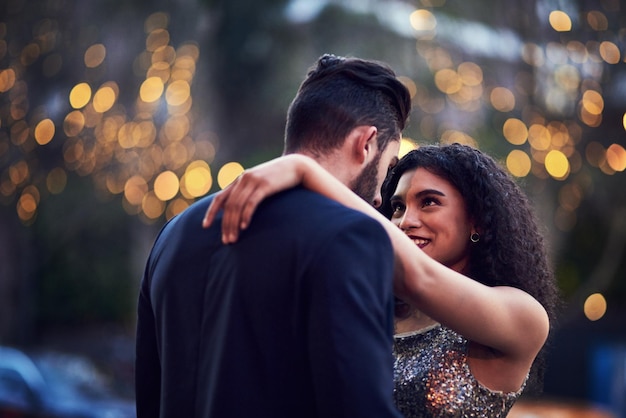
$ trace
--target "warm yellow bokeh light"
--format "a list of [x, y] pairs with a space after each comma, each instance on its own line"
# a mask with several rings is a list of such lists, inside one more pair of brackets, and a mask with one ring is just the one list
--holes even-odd
[[90, 68], [94, 68], [100, 65], [104, 60], [106, 56], [106, 47], [102, 44], [94, 44], [87, 49], [84, 55], [84, 60], [86, 67]]
[[508, 112], [514, 109], [515, 105], [515, 97], [511, 91], [507, 88], [503, 87], [495, 87], [491, 92], [490, 97], [490, 101], [493, 107], [497, 110], [501, 112]]
[[179, 190], [179, 180], [177, 176], [174, 172], [170, 171], [166, 171], [159, 174], [155, 180], [154, 185], [154, 192], [157, 198], [163, 201], [168, 201], [175, 197]]
[[546, 170], [553, 178], [557, 179], [561, 179], [565, 178], [568, 174], [570, 170], [569, 162], [567, 158], [561, 151], [556, 150], [552, 150], [545, 156], [545, 166]]
[[614, 170], [620, 172], [626, 170], [626, 151], [623, 146], [614, 143], [609, 146], [606, 151], [606, 158], [608, 165]]
[[141, 208], [145, 216], [149, 219], [156, 219], [164, 213], [165, 209], [165, 203], [156, 196], [154, 192], [147, 192], [143, 197], [141, 204]]
[[3, 93], [11, 89], [15, 84], [16, 78], [14, 69], [9, 68], [4, 70], [0, 71], [0, 93]]
[[167, 87], [166, 94], [166, 99], [167, 103], [171, 106], [179, 106], [183, 104], [187, 101], [190, 96], [190, 87], [189, 83], [184, 80], [178, 80], [173, 82]]
[[187, 201], [181, 198], [176, 198], [168, 204], [166, 210], [165, 215], [167, 220], [171, 219], [171, 218], [185, 210], [190, 205]]
[[409, 152], [412, 150], [416, 149], [418, 147], [413, 141], [408, 138], [402, 138], [400, 142], [400, 145], [398, 154], [398, 158], [402, 158], [404, 156]]
[[528, 129], [523, 121], [515, 118], [508, 118], [505, 122], [503, 126], [503, 134], [508, 142], [514, 145], [521, 145], [525, 143], [528, 137]]
[[563, 32], [570, 31], [572, 27], [572, 23], [570, 18], [564, 11], [555, 10], [550, 13], [549, 18], [549, 22], [553, 29], [559, 32]]
[[528, 133], [528, 140], [533, 149], [540, 151], [545, 151], [550, 147], [551, 143], [551, 135], [549, 130], [545, 126], [538, 124], [534, 124], [529, 127]]
[[240, 163], [236, 162], [229, 162], [224, 165], [219, 171], [217, 176], [217, 180], [218, 186], [222, 189], [229, 185], [233, 181], [244, 171], [243, 167]]
[[115, 92], [112, 87], [106, 86], [99, 89], [95, 94], [93, 100], [93, 107], [95, 111], [99, 113], [103, 113], [107, 111], [114, 105], [116, 98]]
[[78, 109], [82, 108], [87, 105], [87, 104], [91, 98], [92, 93], [91, 88], [88, 83], [80, 83], [74, 86], [70, 92], [69, 98], [70, 104], [74, 109]]
[[148, 77], [142, 84], [140, 88], [140, 96], [141, 100], [147, 103], [151, 103], [154, 102], [160, 98], [164, 90], [164, 86], [163, 82], [160, 77]]
[[63, 126], [64, 132], [68, 137], [73, 137], [78, 135], [83, 129], [85, 125], [85, 119], [83, 113], [77, 110], [69, 113], [65, 118]]
[[128, 202], [132, 205], [141, 205], [145, 195], [148, 191], [148, 187], [146, 182], [141, 176], [135, 175], [128, 179], [125, 184], [124, 189], [124, 196]]
[[170, 38], [169, 32], [165, 29], [155, 29], [149, 33], [146, 42], [146, 50], [153, 52], [168, 45]]
[[626, 130], [626, 113], [624, 113], [622, 121], [624, 129]]
[[187, 198], [196, 198], [202, 196], [208, 192], [212, 186], [212, 177], [210, 169], [207, 163], [203, 161], [194, 161], [189, 164], [181, 181], [181, 193]]
[[44, 119], [37, 124], [34, 131], [34, 135], [35, 139], [38, 144], [43, 145], [47, 144], [53, 139], [55, 132], [55, 127], [53, 121], [49, 119]]
[[601, 114], [604, 108], [604, 100], [601, 94], [593, 90], [588, 90], [583, 94], [582, 101], [582, 105], [585, 111], [592, 115], [597, 115]]
[[508, 170], [513, 176], [518, 177], [524, 177], [528, 175], [531, 169], [532, 165], [530, 157], [524, 152], [520, 150], [512, 150], [508, 155], [506, 159], [506, 166]]
[[431, 31], [435, 29], [437, 25], [436, 17], [429, 11], [425, 9], [419, 9], [411, 13], [410, 17], [410, 23], [413, 29], [417, 31]]
[[481, 84], [483, 80], [483, 74], [482, 70], [480, 66], [472, 62], [464, 62], [459, 65], [458, 70], [458, 74], [462, 81], [464, 85], [469, 86], [477, 86]]
[[620, 61], [620, 51], [618, 46], [613, 43], [608, 41], [605, 41], [600, 44], [599, 51], [601, 56], [604, 61], [610, 64], [618, 64]]
[[462, 81], [457, 72], [453, 70], [448, 68], [444, 68], [436, 72], [434, 81], [438, 89], [443, 92], [447, 94], [453, 94], [458, 92], [463, 86]]
[[606, 300], [602, 294], [598, 293], [594, 293], [587, 297], [584, 303], [584, 307], [583, 308], [585, 316], [591, 321], [595, 321], [601, 319], [605, 315], [607, 308], [607, 304]]

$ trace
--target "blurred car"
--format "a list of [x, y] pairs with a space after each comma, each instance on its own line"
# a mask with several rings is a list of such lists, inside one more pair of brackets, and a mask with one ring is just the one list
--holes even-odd
[[102, 376], [91, 363], [82, 358], [54, 353], [40, 354], [28, 354], [15, 348], [0, 346], [0, 418], [16, 418], [20, 417], [39, 418], [123, 418], [136, 417], [134, 402], [115, 395], [108, 388]]

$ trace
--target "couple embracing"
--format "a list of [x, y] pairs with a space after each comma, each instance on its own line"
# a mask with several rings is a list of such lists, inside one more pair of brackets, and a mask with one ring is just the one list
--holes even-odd
[[224, 191], [200, 200], [165, 225], [152, 248], [141, 285], [138, 308], [136, 372], [136, 394], [138, 417], [505, 417], [518, 396], [541, 375], [541, 351], [549, 332], [557, 294], [539, 229], [527, 199], [510, 177], [489, 156], [463, 145], [423, 146], [397, 161], [400, 139], [410, 111], [410, 95], [389, 67], [380, 62], [324, 55], [310, 70], [290, 106], [287, 118], [284, 156], [246, 171]]

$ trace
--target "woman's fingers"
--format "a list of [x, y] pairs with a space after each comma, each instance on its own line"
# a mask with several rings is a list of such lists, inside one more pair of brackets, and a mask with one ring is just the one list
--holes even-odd
[[208, 228], [213, 222], [217, 214], [222, 207], [225, 200], [228, 196], [230, 188], [227, 188], [217, 193], [208, 208], [202, 221], [203, 228]]
[[224, 211], [222, 219], [222, 239], [225, 244], [235, 243], [239, 236], [243, 208], [250, 195], [254, 192], [254, 186], [247, 180], [247, 176], [242, 175], [237, 182], [232, 188], [228, 198], [224, 201], [223, 206]]
[[252, 217], [258, 206], [264, 199], [280, 191], [293, 187], [301, 182], [302, 175], [298, 168], [298, 164], [303, 157], [291, 155], [278, 158], [245, 171], [234, 181], [222, 191], [215, 196], [206, 213], [202, 223], [203, 227], [207, 228], [213, 223], [219, 211], [223, 209], [222, 224], [222, 239], [224, 243], [234, 243], [238, 238], [240, 231], [247, 228], [251, 221]]

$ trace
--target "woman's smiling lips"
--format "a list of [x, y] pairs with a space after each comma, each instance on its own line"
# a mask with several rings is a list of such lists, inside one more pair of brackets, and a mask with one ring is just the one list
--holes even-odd
[[429, 241], [431, 240], [416, 236], [408, 235], [408, 236], [419, 248], [423, 248], [424, 247], [429, 243], [431, 242]]

